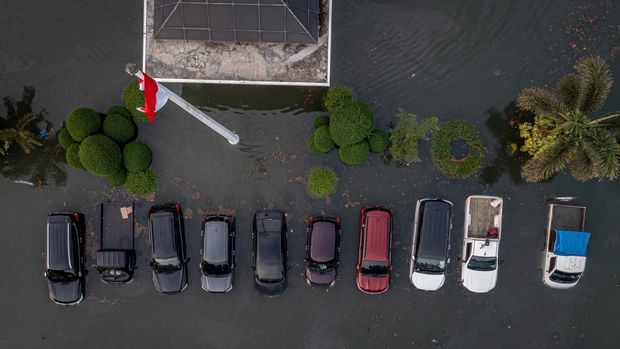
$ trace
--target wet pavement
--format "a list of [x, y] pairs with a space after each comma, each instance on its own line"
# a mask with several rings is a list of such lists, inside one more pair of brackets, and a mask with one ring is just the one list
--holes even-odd
[[[563, 174], [544, 184], [517, 184], [509, 174], [508, 161], [495, 161], [496, 150], [505, 148], [505, 139], [497, 139], [487, 126], [490, 107], [503, 112], [524, 86], [552, 84], [582, 55], [599, 54], [606, 58], [620, 81], [620, 5], [610, 1], [539, 1], [517, 2], [483, 1], [335, 1], [331, 84], [351, 86], [377, 113], [377, 125], [386, 129], [400, 107], [421, 117], [463, 118], [479, 126], [488, 150], [486, 164], [496, 163], [504, 172], [493, 185], [484, 184], [481, 176], [460, 181], [446, 178], [431, 164], [428, 142], [420, 148], [424, 162], [403, 168], [385, 164], [377, 154], [361, 167], [344, 167], [334, 154], [313, 156], [305, 149], [321, 90], [215, 86], [170, 86], [242, 136], [240, 146], [232, 146], [171, 103], [163, 109], [155, 124], [139, 124], [140, 138], [154, 150], [153, 168], [161, 175], [155, 202], [178, 201], [185, 209], [191, 284], [181, 295], [163, 296], [153, 289], [148, 262], [145, 210], [154, 202], [133, 198], [107, 187], [105, 180], [71, 169], [61, 161], [55, 164], [67, 173], [66, 180], [57, 183], [52, 178], [39, 188], [11, 181], [31, 178], [31, 168], [0, 179], [2, 231], [0, 237], [0, 348], [56, 348], [81, 345], [92, 347], [183, 347], [230, 348], [244, 347], [363, 348], [367, 347], [478, 348], [611, 348], [617, 346], [616, 334], [620, 329], [620, 263], [616, 252], [620, 246], [618, 203], [620, 185], [604, 181], [580, 183]], [[0, 3], [0, 95], [20, 99], [25, 84], [36, 87], [32, 110], [45, 110], [47, 120], [57, 127], [71, 109], [88, 105], [102, 112], [118, 102], [127, 79], [124, 63], [141, 61], [141, 2], [58, 2], [22, 1]], [[87, 215], [89, 263], [87, 298], [78, 307], [60, 307], [49, 301], [43, 274], [46, 214], [52, 210], [78, 209]], [[586, 273], [577, 288], [564, 291], [543, 288], [541, 266], [547, 210], [545, 199], [556, 196], [575, 196], [588, 207], [586, 229], [593, 232]], [[469, 194], [494, 194], [505, 200], [499, 281], [494, 291], [481, 295], [469, 293], [459, 284], [464, 199]], [[413, 289], [407, 278], [413, 211], [417, 198], [437, 196], [455, 202], [451, 256], [446, 285], [439, 292], [425, 293]], [[133, 283], [121, 287], [102, 284], [94, 268], [99, 202], [136, 200], [138, 269]], [[359, 210], [364, 204], [385, 204], [394, 208], [393, 278], [390, 291], [376, 297], [357, 291], [354, 281]], [[278, 298], [263, 298], [253, 289], [250, 265], [252, 213], [264, 207], [287, 211], [289, 224], [289, 289]], [[213, 210], [237, 215], [237, 272], [232, 293], [210, 296], [200, 289], [199, 268], [200, 217]], [[341, 264], [336, 285], [329, 289], [307, 287], [302, 274], [307, 214], [339, 214], [343, 220]], [[328, 199], [309, 199], [303, 184], [304, 173], [314, 165], [331, 165], [341, 177], [337, 192]], [[620, 109], [620, 87], [615, 86], [602, 112]]]

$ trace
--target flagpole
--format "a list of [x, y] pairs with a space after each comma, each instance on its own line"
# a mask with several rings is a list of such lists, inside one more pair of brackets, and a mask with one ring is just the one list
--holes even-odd
[[[160, 83], [159, 86], [169, 94], [169, 99], [183, 109], [203, 123], [228, 140], [229, 143], [235, 145], [239, 143], [239, 136], [234, 132], [228, 129], [210, 117], [199, 109], [182, 98], [168, 89]], [[130, 63], [126, 65], [126, 72], [130, 75], [134, 75], [138, 70], [135, 64]]]

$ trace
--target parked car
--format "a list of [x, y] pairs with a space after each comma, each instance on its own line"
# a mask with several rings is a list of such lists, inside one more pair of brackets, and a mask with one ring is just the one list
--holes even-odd
[[132, 278], [136, 262], [136, 252], [134, 248], [134, 204], [112, 203], [106, 203], [101, 205], [100, 240], [99, 249], [96, 253], [97, 264], [97, 268], [104, 282], [116, 284], [129, 282]]
[[201, 284], [203, 289], [209, 292], [220, 293], [228, 292], [232, 289], [235, 264], [235, 229], [234, 218], [230, 216], [215, 215], [211, 215], [206, 217], [203, 222], [201, 250], [202, 259], [200, 264], [201, 272]]
[[153, 206], [149, 209], [149, 229], [151, 256], [151, 265], [153, 269], [153, 280], [156, 289], [163, 293], [177, 293], [183, 291], [188, 285], [188, 280], [186, 264], [189, 260], [186, 256], [186, 250], [184, 232], [184, 224], [181, 206], [177, 204], [165, 204]]
[[501, 197], [474, 195], [466, 198], [462, 265], [461, 274], [463, 286], [474, 293], [483, 293], [488, 292], [494, 288], [497, 283], [499, 250], [502, 228], [503, 201]]
[[268, 210], [266, 211], [260, 211], [255, 213], [253, 227], [253, 258], [254, 280], [255, 285], [258, 291], [267, 295], [278, 295], [285, 291], [287, 284], [287, 231], [285, 215], [279, 211]]
[[340, 219], [332, 217], [315, 217], [311, 216], [308, 220], [308, 224], [306, 250], [306, 266], [305, 270], [306, 278], [308, 284], [325, 285], [333, 286], [336, 279], [336, 271], [339, 260], [340, 238]]
[[47, 219], [46, 269], [44, 275], [47, 279], [50, 299], [59, 305], [72, 305], [80, 303], [85, 295], [84, 238], [85, 233], [84, 214], [77, 212], [52, 212]]
[[382, 293], [388, 290], [390, 281], [390, 276], [392, 268], [391, 261], [391, 252], [392, 230], [393, 225], [392, 218], [392, 212], [390, 208], [379, 206], [366, 207], [361, 210], [358, 257], [356, 281], [358, 289], [365, 293], [374, 294]]
[[445, 273], [447, 265], [449, 261], [448, 257], [451, 226], [452, 208], [452, 203], [448, 201], [439, 199], [422, 199], [417, 202], [415, 213], [414, 229], [411, 250], [412, 251], [410, 265], [410, 280], [413, 286], [421, 290], [430, 291], [435, 291], [442, 287], [445, 281]]

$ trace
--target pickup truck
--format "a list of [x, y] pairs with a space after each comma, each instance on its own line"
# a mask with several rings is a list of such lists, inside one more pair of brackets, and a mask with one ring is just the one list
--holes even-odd
[[463, 286], [470, 291], [476, 293], [483, 293], [491, 291], [496, 285], [498, 273], [498, 263], [502, 224], [503, 201], [501, 197], [474, 195], [466, 198], [464, 233], [462, 265], [461, 271]]
[[117, 284], [129, 282], [132, 278], [136, 263], [136, 252], [134, 248], [134, 204], [112, 203], [101, 204], [100, 247], [96, 254], [97, 264], [97, 268], [104, 282]]
[[585, 269], [586, 261], [586, 255], [589, 239], [591, 234], [583, 231], [585, 226], [585, 219], [586, 207], [557, 204], [549, 204], [548, 223], [546, 231], [546, 238], [545, 242], [544, 255], [543, 283], [547, 286], [558, 289], [567, 289], [573, 287], [577, 284]]

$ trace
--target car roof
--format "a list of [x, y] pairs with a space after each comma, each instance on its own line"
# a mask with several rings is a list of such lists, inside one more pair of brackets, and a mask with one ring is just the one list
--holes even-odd
[[446, 257], [448, 247], [450, 224], [451, 209], [452, 207], [450, 203], [439, 200], [431, 200], [424, 202], [420, 230], [420, 244], [418, 248], [418, 257], [429, 258], [437, 258], [442, 259]]
[[389, 256], [389, 245], [390, 221], [391, 217], [390, 213], [384, 210], [372, 210], [366, 212], [365, 223], [365, 248], [364, 255], [367, 260], [378, 261], [387, 261]]
[[273, 280], [282, 278], [283, 270], [282, 248], [281, 233], [277, 232], [264, 232], [257, 235], [256, 267], [256, 272], [259, 278]]
[[169, 258], [177, 256], [175, 247], [174, 228], [174, 214], [171, 212], [159, 211], [161, 212], [153, 213], [150, 217], [151, 221], [153, 257], [158, 258]]
[[228, 260], [229, 239], [228, 224], [222, 221], [209, 221], [205, 223], [204, 231], [203, 248], [204, 253], [203, 258], [208, 262], [214, 264], [226, 263]]
[[48, 217], [47, 234], [47, 242], [48, 246], [47, 253], [47, 268], [53, 270], [69, 270], [73, 269], [71, 261], [71, 256], [72, 250], [69, 245], [70, 243], [70, 231], [71, 218], [67, 215], [53, 215]]
[[336, 228], [335, 224], [331, 222], [320, 221], [314, 223], [312, 227], [310, 255], [311, 259], [319, 263], [331, 261], [335, 256], [335, 252]]

